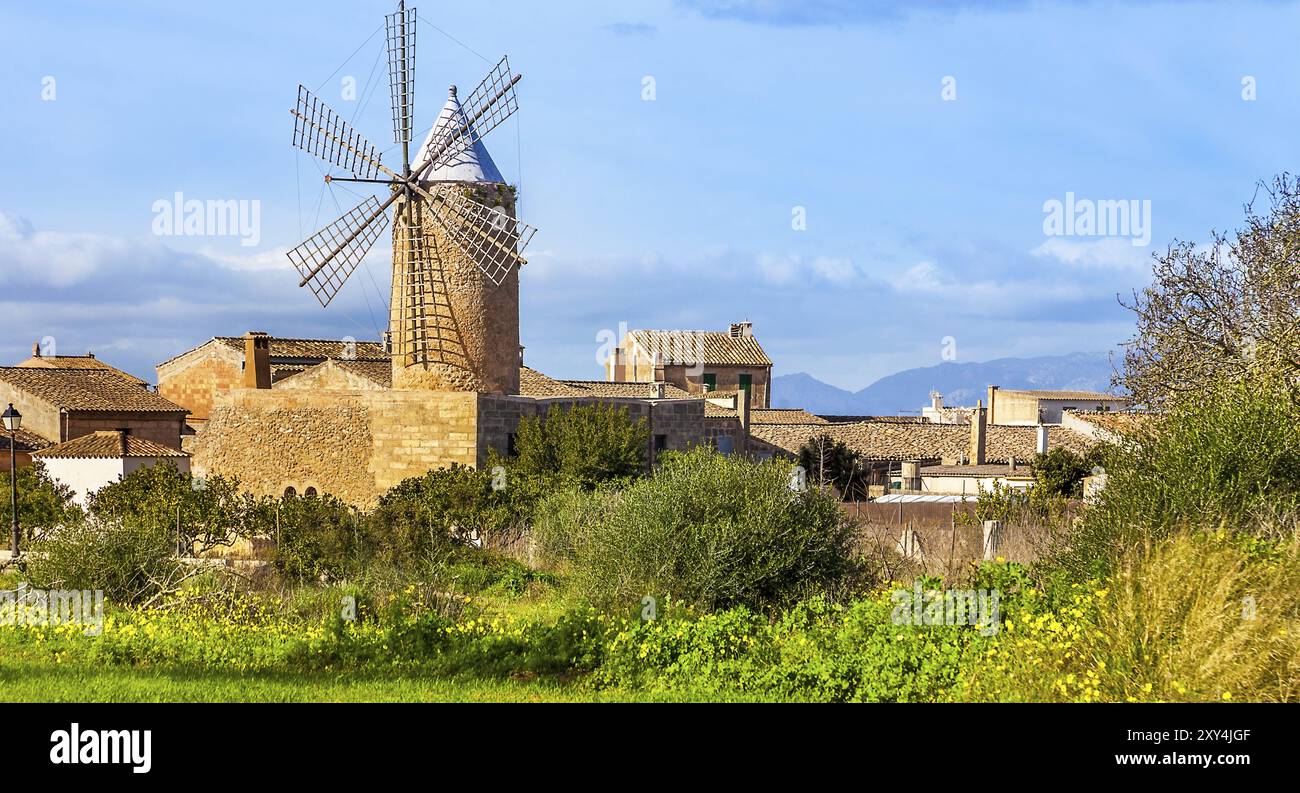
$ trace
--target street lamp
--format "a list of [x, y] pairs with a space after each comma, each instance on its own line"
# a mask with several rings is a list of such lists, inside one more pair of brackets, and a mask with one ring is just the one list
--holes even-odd
[[8, 406], [0, 418], [3, 422], [4, 427], [9, 433], [10, 446], [12, 531], [11, 538], [11, 559], [17, 559], [20, 553], [20, 534], [17, 501], [16, 468], [16, 432], [21, 426], [22, 416], [10, 402]]

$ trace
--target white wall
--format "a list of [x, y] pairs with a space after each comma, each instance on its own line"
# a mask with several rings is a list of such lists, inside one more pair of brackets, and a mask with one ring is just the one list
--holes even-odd
[[[123, 476], [139, 468], [154, 465], [161, 458], [147, 457], [126, 458], [93, 458], [89, 459], [71, 458], [40, 458], [50, 476], [57, 481], [67, 485], [74, 490], [76, 503], [84, 507], [90, 494], [109, 484], [119, 480]], [[183, 472], [189, 472], [189, 458], [165, 458]]]

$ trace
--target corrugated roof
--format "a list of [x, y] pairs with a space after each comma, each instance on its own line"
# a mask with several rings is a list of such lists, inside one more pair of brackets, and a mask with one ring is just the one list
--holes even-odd
[[733, 336], [728, 332], [696, 331], [633, 330], [629, 333], [636, 344], [650, 356], [660, 355], [663, 365], [768, 366], [773, 365], [754, 336]]
[[107, 371], [141, 387], [147, 387], [148, 382], [116, 368], [88, 354], [84, 356], [34, 356], [17, 364], [18, 367], [27, 368], [72, 369]]
[[[751, 427], [751, 436], [794, 455], [813, 436], [828, 435], [837, 440], [841, 440], [868, 460], [891, 461], [914, 461], [955, 459], [969, 453], [971, 429], [969, 425], [904, 424], [889, 422], [861, 422], [852, 424], [802, 425], [755, 425]], [[994, 425], [987, 428], [986, 445], [986, 462], [1006, 463], [1014, 457], [1020, 463], [1032, 462], [1036, 452], [1036, 427]], [[1085, 452], [1094, 445], [1093, 441], [1071, 430], [1054, 427], [1049, 434], [1049, 448], [1062, 446], [1078, 453]]]
[[187, 453], [171, 448], [150, 440], [125, 433], [110, 431], [100, 431], [49, 447], [32, 455], [36, 458], [71, 459], [144, 457], [168, 457], [173, 458], [190, 457]]
[[36, 398], [63, 409], [86, 411], [187, 413], [186, 409], [167, 400], [153, 392], [129, 382], [111, 372], [94, 369], [54, 369], [11, 367], [0, 367], [0, 379]]

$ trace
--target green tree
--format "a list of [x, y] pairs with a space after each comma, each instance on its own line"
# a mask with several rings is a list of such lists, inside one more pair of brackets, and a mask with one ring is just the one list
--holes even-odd
[[552, 409], [545, 417], [526, 417], [520, 422], [516, 434], [516, 455], [512, 468], [515, 475], [591, 489], [603, 482], [631, 479], [645, 472], [650, 434], [646, 419], [632, 420], [627, 408], [608, 404], [594, 404]]
[[[70, 487], [51, 478], [41, 462], [35, 460], [31, 465], [20, 467], [17, 473], [17, 486], [19, 521], [24, 536], [30, 538], [55, 527], [80, 521], [83, 517], [83, 511], [72, 501], [74, 493]], [[0, 544], [7, 548], [10, 541], [10, 527], [12, 523], [12, 511], [9, 494], [5, 492], [0, 500]], [[5, 486], [9, 484], [5, 475]]]
[[88, 504], [89, 512], [100, 520], [116, 520], [167, 528], [170, 536], [179, 541], [181, 548], [201, 552], [212, 547], [232, 544], [237, 538], [251, 536], [250, 512], [255, 504], [254, 499], [240, 489], [238, 480], [222, 477], [197, 478], [166, 462], [140, 468], [91, 495]]
[[1093, 468], [1104, 467], [1106, 452], [1106, 446], [1099, 444], [1091, 448], [1082, 455], [1062, 446], [1053, 447], [1046, 453], [1038, 454], [1033, 465], [1035, 487], [1041, 488], [1049, 494], [1071, 498], [1078, 498], [1082, 496], [1083, 479], [1091, 474]]
[[833, 485], [844, 500], [857, 500], [867, 497], [868, 476], [858, 453], [850, 448], [842, 441], [835, 440], [828, 433], [810, 438], [799, 450], [798, 458], [809, 482], [817, 486]]

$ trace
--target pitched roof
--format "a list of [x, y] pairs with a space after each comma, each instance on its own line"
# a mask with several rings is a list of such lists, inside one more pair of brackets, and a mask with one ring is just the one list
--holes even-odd
[[381, 360], [369, 359], [337, 359], [331, 358], [310, 366], [279, 367], [273, 369], [273, 385], [308, 371], [331, 364], [345, 371], [369, 380], [384, 388], [391, 388], [392, 380], [392, 370], [391, 361], [386, 358]]
[[117, 431], [97, 431], [34, 453], [32, 457], [41, 458], [70, 459], [144, 457], [159, 457], [182, 458], [191, 455], [144, 438]]
[[765, 353], [755, 337], [748, 335], [735, 336], [728, 332], [695, 331], [633, 330], [628, 332], [637, 345], [652, 357], [657, 354], [661, 357], [663, 365], [690, 365], [699, 364], [721, 366], [771, 366], [772, 362]]
[[1099, 411], [1067, 410], [1068, 414], [1092, 425], [1111, 435], [1124, 435], [1149, 426], [1157, 418], [1157, 414], [1146, 412], [1124, 411]]
[[[866, 459], [882, 461], [918, 461], [957, 458], [969, 453], [971, 430], [969, 425], [911, 424], [872, 421], [847, 424], [807, 425], [753, 425], [750, 431], [752, 436], [790, 454], [795, 454], [811, 437], [825, 434], [842, 441]], [[986, 445], [986, 463], [1006, 463], [1013, 458], [1022, 463], [1032, 462], [1036, 453], [1036, 427], [992, 425], [987, 428]], [[1095, 444], [1092, 440], [1068, 429], [1053, 427], [1049, 434], [1049, 449], [1061, 446], [1082, 454]]]
[[[327, 358], [344, 358], [389, 360], [389, 356], [382, 343], [369, 341], [347, 341], [336, 339], [305, 339], [269, 337], [269, 356], [273, 363], [278, 359], [318, 362]], [[241, 336], [235, 337], [214, 337], [217, 341], [242, 353], [245, 348], [245, 338]]]
[[1129, 398], [1125, 396], [1101, 392], [1081, 390], [1041, 390], [1019, 389], [997, 389], [997, 394], [1011, 394], [1034, 397], [1040, 399], [1063, 400], [1100, 401], [1123, 401], [1127, 402]]
[[63, 409], [83, 411], [188, 413], [187, 409], [161, 397], [156, 393], [132, 384], [111, 372], [94, 369], [55, 369], [12, 367], [0, 367], [0, 380], [41, 400]]
[[[520, 395], [535, 398], [564, 397], [595, 397], [652, 399], [657, 397], [656, 384], [643, 382], [574, 380], [557, 380], [528, 367], [520, 367]], [[665, 399], [688, 399], [696, 396], [672, 384], [665, 384]]]
[[141, 387], [146, 387], [148, 382], [116, 368], [98, 359], [92, 354], [82, 356], [48, 356], [44, 355], [34, 356], [17, 364], [16, 367], [29, 368], [75, 369], [106, 371], [115, 374], [128, 381]]
[[[22, 453], [31, 452], [49, 447], [52, 443], [41, 436], [27, 429], [19, 429], [14, 432], [14, 443], [15, 451]], [[9, 453], [10, 436], [8, 431], [0, 429], [0, 452]]]

